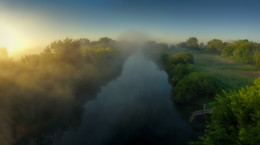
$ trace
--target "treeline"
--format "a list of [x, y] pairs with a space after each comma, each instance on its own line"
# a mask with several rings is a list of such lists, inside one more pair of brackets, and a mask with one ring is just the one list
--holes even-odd
[[255, 64], [260, 66], [260, 43], [253, 42], [248, 40], [240, 40], [228, 42], [224, 42], [221, 40], [217, 39], [209, 40], [205, 46], [203, 43], [198, 44], [198, 39], [194, 37], [190, 37], [186, 42], [179, 43], [177, 46], [179, 47], [188, 48], [195, 50], [200, 50], [206, 52], [217, 53], [223, 56], [228, 57], [237, 61], [240, 62]]
[[[68, 39], [53, 41], [41, 54], [33, 55], [25, 55], [20, 60], [16, 61], [6, 58], [0, 61], [0, 144], [5, 145], [22, 144], [37, 143], [51, 144], [51, 140], [45, 137], [57, 130], [63, 130], [77, 126], [80, 122], [81, 115], [83, 110], [82, 106], [85, 102], [94, 97], [102, 85], [114, 78], [120, 73], [123, 63], [130, 51], [125, 49], [121, 49], [121, 43], [107, 38], [102, 38], [97, 41], [90, 41], [87, 39]], [[2, 50], [6, 55], [6, 50]]]

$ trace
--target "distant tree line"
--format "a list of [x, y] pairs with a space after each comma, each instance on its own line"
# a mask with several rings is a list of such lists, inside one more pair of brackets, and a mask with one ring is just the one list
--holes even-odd
[[198, 44], [198, 39], [194, 37], [190, 37], [186, 42], [178, 43], [177, 47], [189, 48], [189, 49], [205, 51], [206, 52], [217, 53], [223, 56], [231, 58], [239, 62], [249, 63], [259, 65], [260, 67], [260, 43], [253, 42], [248, 40], [240, 40], [228, 42], [223, 42], [222, 40], [216, 39], [215, 39], [208, 41], [206, 45], [202, 44], [204, 43]]

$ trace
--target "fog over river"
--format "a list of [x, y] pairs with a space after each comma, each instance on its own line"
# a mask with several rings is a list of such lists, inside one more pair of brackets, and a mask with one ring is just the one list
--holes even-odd
[[128, 57], [125, 63], [121, 74], [118, 78], [110, 82], [105, 86], [103, 86], [96, 98], [86, 103], [84, 107], [85, 109], [81, 124], [78, 128], [65, 131], [66, 132], [58, 133], [53, 137], [53, 144], [56, 145], [175, 145], [180, 145], [185, 144], [189, 141], [196, 139], [196, 134], [188, 123], [183, 121], [179, 112], [176, 111], [170, 98], [171, 94], [171, 89], [166, 72], [159, 70], [157, 66], [151, 61], [146, 59], [140, 50]]

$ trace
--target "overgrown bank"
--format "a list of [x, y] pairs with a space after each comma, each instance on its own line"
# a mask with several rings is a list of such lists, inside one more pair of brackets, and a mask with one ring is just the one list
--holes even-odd
[[229, 144], [236, 145], [256, 145], [260, 143], [260, 92], [260, 78], [254, 81], [254, 85], [245, 87], [239, 90], [223, 92], [225, 93], [222, 95], [218, 95], [214, 103], [213, 108], [211, 115], [211, 120], [208, 125], [205, 131], [205, 136], [200, 138], [202, 141], [193, 142], [189, 144], [204, 145], [231, 145]]
[[[153, 48], [153, 49], [159, 44], [153, 43], [153, 47], [151, 47], [151, 43], [147, 43], [144, 50], [149, 58], [160, 58], [160, 61], [156, 60], [155, 62], [159, 62], [159, 66], [167, 72], [169, 76], [169, 81], [172, 85], [173, 89], [173, 95], [172, 97], [174, 102], [183, 106], [188, 107], [197, 104], [202, 106], [202, 104], [212, 102], [211, 106], [213, 110], [210, 116], [210, 121], [205, 132], [205, 137], [201, 137], [201, 141], [190, 143], [193, 144], [203, 144], [207, 145], [218, 144], [258, 144], [259, 142], [260, 131], [259, 124], [259, 102], [260, 97], [259, 90], [259, 79], [255, 81], [255, 85], [251, 86], [254, 75], [252, 76], [247, 73], [244, 75], [240, 72], [245, 68], [245, 64], [233, 63], [234, 62], [226, 64], [214, 58], [219, 54], [200, 49], [201, 46], [205, 48], [211, 46], [198, 45], [196, 39], [192, 39], [187, 41], [189, 42], [179, 44], [184, 46], [174, 47], [173, 45], [170, 50], [169, 47], [162, 48], [158, 46], [157, 53], [149, 54], [155, 51], [149, 51], [149, 47]], [[241, 50], [240, 54], [248, 48], [235, 48], [232, 50]], [[259, 48], [251, 49], [254, 54]], [[252, 67], [248, 72], [252, 70], [259, 70]], [[238, 41], [241, 42], [250, 43], [247, 41]], [[247, 53], [249, 59], [251, 53]], [[155, 57], [152, 55], [159, 55], [159, 56]], [[184, 49], [179, 47], [187, 47]], [[214, 64], [210, 64], [213, 60]], [[250, 88], [245, 86], [250, 85]]]
[[64, 130], [75, 127], [80, 124], [81, 117], [83, 109], [82, 105], [95, 96], [98, 92], [101, 86], [118, 76], [121, 72], [122, 66], [130, 51], [126, 49], [122, 49], [120, 42], [117, 42], [108, 38], [102, 38], [98, 41], [90, 41], [87, 39], [76, 39], [78, 40], [68, 39], [55, 41], [48, 46], [41, 54], [33, 55], [26, 55], [18, 61], [13, 61], [8, 58], [5, 53], [3, 58], [0, 62], [0, 138], [0, 145], [27, 144], [51, 144], [51, 139], [47, 138], [57, 130]]
[[[223, 76], [213, 74], [203, 70], [197, 63], [194, 59], [193, 54], [186, 52], [180, 52], [176, 51], [174, 47], [170, 47], [164, 46], [160, 44], [148, 42], [145, 47], [144, 50], [148, 57], [152, 59], [163, 69], [167, 72], [169, 77], [169, 81], [173, 88], [173, 93], [172, 97], [175, 103], [180, 104], [187, 104], [192, 105], [203, 106], [203, 103], [208, 103], [214, 100], [216, 94], [221, 92], [224, 89], [229, 89], [232, 87], [231, 84], [225, 84]], [[157, 51], [150, 49], [157, 49]]]

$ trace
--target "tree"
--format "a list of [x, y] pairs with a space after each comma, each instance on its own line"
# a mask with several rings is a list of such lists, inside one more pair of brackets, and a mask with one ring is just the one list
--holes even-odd
[[78, 40], [74, 40], [69, 38], [67, 38], [61, 41], [62, 40], [60, 40], [52, 42], [45, 50], [45, 53], [52, 53], [57, 57], [55, 58], [59, 59], [64, 62], [69, 63], [74, 63], [79, 60], [79, 59], [81, 56], [80, 51], [81, 53], [80, 46], [80, 42]]
[[237, 60], [237, 61], [249, 63], [256, 63], [255, 60], [257, 56], [257, 54], [255, 57], [255, 53], [259, 48], [259, 44], [257, 43], [251, 42], [247, 40], [239, 40], [237, 41], [226, 43], [222, 51], [222, 55], [224, 56], [228, 56], [233, 58]]
[[225, 145], [236, 144], [251, 145], [260, 143], [260, 84], [260, 78], [255, 81], [254, 86], [247, 87], [242, 89], [238, 91], [233, 91], [225, 92], [223, 96], [218, 96], [211, 114], [211, 122], [208, 126], [206, 130], [206, 135], [200, 139], [202, 139], [202, 144], [207, 145]]
[[246, 41], [242, 41], [244, 42], [239, 43], [237, 47], [236, 46], [233, 52], [233, 57], [239, 61], [249, 63], [247, 62], [252, 62], [253, 60], [253, 52], [254, 44], [252, 42]]
[[175, 87], [179, 81], [189, 74], [193, 72], [197, 71], [195, 66], [192, 64], [178, 64], [168, 69], [171, 71], [168, 71], [170, 78], [171, 76], [170, 83], [171, 83], [173, 87]]
[[233, 52], [235, 48], [234, 49], [234, 45], [232, 41], [231, 43], [227, 43], [222, 50], [222, 56], [230, 56], [228, 57], [233, 56]]
[[190, 37], [185, 43], [186, 47], [193, 49], [198, 49], [199, 47], [198, 43], [198, 39], [195, 37]]
[[224, 46], [222, 41], [218, 39], [214, 39], [212, 40], [207, 43], [207, 45], [205, 49], [206, 51], [217, 52], [221, 52]]
[[254, 53], [253, 57], [254, 63], [260, 66], [260, 49], [257, 49]]

